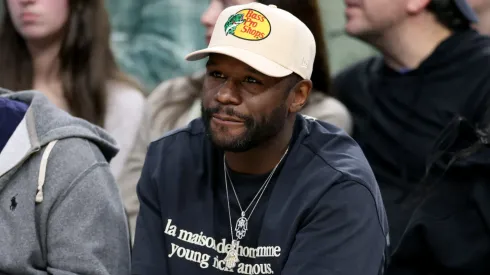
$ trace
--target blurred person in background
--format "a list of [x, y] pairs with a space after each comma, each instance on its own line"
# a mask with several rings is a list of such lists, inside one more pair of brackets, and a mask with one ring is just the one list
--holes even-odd
[[122, 169], [127, 154], [132, 144], [141, 119], [145, 100], [137, 84], [121, 72], [116, 65], [109, 44], [110, 26], [103, 0], [6, 0], [5, 11], [0, 31], [0, 86], [14, 91], [34, 89], [42, 92], [56, 105], [67, 112], [104, 128], [114, 137], [121, 151], [111, 162], [112, 173], [117, 177]]
[[149, 93], [154, 90], [157, 85], [166, 80], [177, 77], [191, 74], [203, 68], [204, 62], [191, 63], [184, 60], [185, 54], [196, 49], [204, 47], [205, 43], [201, 38], [205, 32], [199, 24], [199, 18], [208, 5], [207, 1], [198, 0], [105, 0], [109, 12], [112, 25], [112, 47], [117, 62], [123, 71], [137, 78], [144, 86], [145, 93]]
[[[481, 35], [471, 28], [471, 24], [477, 21], [477, 17], [465, 0], [409, 0], [403, 1], [381, 0], [346, 0], [346, 32], [365, 41], [378, 48], [384, 56], [370, 58], [349, 68], [337, 76], [334, 82], [341, 100], [353, 114], [354, 120], [353, 136], [362, 147], [379, 183], [388, 216], [392, 249], [396, 249], [416, 206], [406, 201], [415, 191], [426, 173], [426, 168], [436, 141], [449, 123], [457, 117], [464, 117], [473, 125], [480, 125], [484, 113], [488, 108], [490, 93], [490, 38]], [[488, 154], [485, 162], [490, 161]]]
[[416, 209], [412, 215], [399, 246], [393, 255], [391, 265], [387, 274], [392, 275], [404, 274], [423, 275], [431, 274], [436, 275], [471, 275], [488, 274], [490, 267], [490, 182], [488, 157], [490, 154], [490, 104], [487, 104], [487, 113], [484, 117], [484, 122], [477, 125], [470, 123], [465, 117], [458, 117], [447, 126], [437, 141], [431, 155], [432, 159], [428, 164], [426, 176], [416, 192], [410, 198], [410, 204], [416, 205]]
[[344, 15], [345, 5], [344, 1], [320, 1], [318, 0], [325, 28], [324, 29], [324, 36], [326, 40], [328, 51], [331, 75], [334, 76], [344, 69], [358, 62], [374, 55], [379, 54], [375, 48], [361, 40], [355, 38], [347, 34], [345, 30], [345, 25], [346, 19]]
[[490, 35], [490, 0], [467, 0], [478, 15], [479, 22], [475, 24], [475, 28], [482, 34], [486, 35]]
[[[134, 230], [139, 203], [136, 194], [136, 185], [140, 176], [148, 146], [150, 142], [160, 137], [168, 131], [185, 126], [192, 120], [201, 116], [201, 93], [204, 81], [205, 71], [203, 70], [192, 75], [174, 79], [164, 82], [155, 89], [148, 98], [148, 105], [133, 149], [129, 156], [119, 183], [121, 184], [124, 200], [129, 213], [131, 226]], [[335, 125], [350, 133], [351, 129], [351, 120], [350, 115], [346, 108], [333, 97], [330, 80], [328, 62], [317, 1], [289, 0], [264, 0], [259, 2], [266, 4], [274, 4], [296, 16], [307, 25], [314, 35], [317, 45], [317, 53], [314, 64], [312, 77], [313, 89], [306, 105], [301, 113]], [[206, 41], [209, 41], [219, 14], [227, 7], [234, 5], [250, 3], [254, 0], [211, 0], [207, 9], [203, 14], [201, 20], [206, 29]]]
[[122, 200], [115, 179], [110, 170], [108, 162], [117, 152], [115, 141], [102, 129], [81, 119], [72, 116], [57, 107], [42, 93], [35, 91], [12, 92], [0, 88], [0, 274], [21, 274], [25, 275], [48, 274], [130, 275], [130, 236]]
[[[145, 86], [145, 92], [150, 93], [157, 85], [166, 80], [180, 76], [189, 75], [202, 69], [204, 62], [183, 62], [185, 53], [205, 46], [205, 41], [199, 38], [204, 35], [204, 30], [199, 24], [199, 18], [208, 5], [208, 1], [180, 0], [142, 0], [138, 1], [124, 0], [105, 0], [109, 12], [112, 24], [112, 46], [116, 59], [122, 70], [139, 79]], [[378, 52], [368, 44], [347, 35], [344, 30], [345, 20], [343, 16], [345, 5], [342, 1], [319, 1], [320, 11], [324, 25], [324, 35], [328, 47], [330, 72], [333, 76], [346, 67], [360, 60], [373, 55]]]

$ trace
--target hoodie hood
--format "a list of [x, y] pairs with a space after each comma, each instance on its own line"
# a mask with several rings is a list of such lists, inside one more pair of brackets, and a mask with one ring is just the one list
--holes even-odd
[[24, 118], [10, 138], [0, 156], [0, 176], [21, 163], [31, 154], [38, 151], [43, 147], [47, 146], [51, 142], [68, 138], [81, 138], [89, 141], [95, 144], [101, 151], [108, 163], [118, 152], [118, 148], [115, 141], [105, 130], [86, 121], [72, 116], [66, 112], [58, 108], [50, 102], [48, 98], [41, 93], [36, 91], [29, 91], [13, 92], [6, 90], [0, 89], [0, 96], [25, 103], [29, 106]]
[[[488, 58], [490, 51], [488, 47], [490, 38], [489, 37], [480, 35], [476, 30], [470, 29], [469, 30], [457, 31], [445, 40], [441, 42], [431, 55], [421, 63], [418, 69], [427, 72], [441, 73], [454, 72], [461, 72], [461, 66], [468, 64], [468, 66], [472, 65], [476, 62], [489, 59]], [[443, 70], [443, 72], [439, 72], [434, 69]], [[460, 66], [454, 66], [454, 64], [458, 64]]]

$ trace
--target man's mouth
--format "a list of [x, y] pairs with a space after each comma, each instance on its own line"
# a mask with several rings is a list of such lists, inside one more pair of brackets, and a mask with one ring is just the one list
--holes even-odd
[[225, 115], [217, 114], [213, 114], [212, 117], [215, 122], [220, 124], [233, 125], [239, 125], [244, 124], [244, 120], [240, 119], [236, 117]]

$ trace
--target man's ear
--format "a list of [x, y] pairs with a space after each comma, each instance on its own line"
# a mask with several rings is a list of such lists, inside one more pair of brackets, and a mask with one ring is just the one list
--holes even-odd
[[306, 104], [307, 100], [312, 88], [312, 84], [311, 80], [301, 80], [293, 87], [290, 93], [290, 100], [292, 101], [289, 105], [289, 112], [292, 113], [296, 113], [300, 112], [304, 105]]

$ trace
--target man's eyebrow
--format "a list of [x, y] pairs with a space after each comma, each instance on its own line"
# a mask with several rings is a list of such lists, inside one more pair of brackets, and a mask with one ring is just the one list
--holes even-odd
[[264, 74], [253, 68], [249, 66], [247, 66], [247, 71], [248, 71], [255, 74], [259, 75], [263, 77], [267, 77], [268, 76]]
[[[263, 73], [262, 73], [255, 69], [249, 66], [245, 66], [248, 68], [246, 70], [251, 73], [258, 75], [262, 77], [266, 77], [268, 76]], [[214, 61], [210, 59], [209, 58], [206, 64], [206, 67], [210, 66], [214, 66], [218, 64]]]

